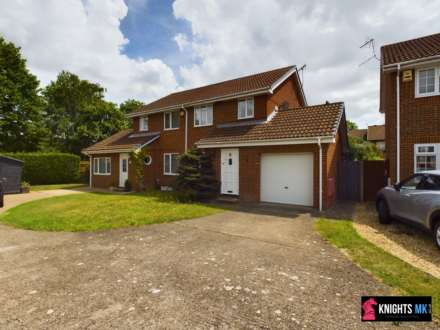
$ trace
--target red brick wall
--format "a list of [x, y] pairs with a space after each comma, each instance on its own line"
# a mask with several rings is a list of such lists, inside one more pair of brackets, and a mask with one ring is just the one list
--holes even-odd
[[292, 75], [291, 78], [282, 83], [274, 92], [273, 94], [268, 97], [267, 102], [267, 116], [273, 111], [275, 106], [279, 106], [283, 104], [283, 102], [287, 102], [290, 108], [302, 106], [299, 95], [299, 86], [298, 86], [295, 78]]
[[[317, 144], [308, 144], [306, 145], [275, 146], [239, 148], [239, 188], [240, 200], [248, 202], [260, 202], [260, 166], [261, 154], [266, 153], [313, 153], [314, 157], [313, 180], [313, 207], [319, 208], [319, 149]], [[337, 162], [341, 157], [341, 142], [338, 134], [337, 144], [323, 144], [323, 209], [331, 207], [336, 199], [336, 192], [332, 195], [328, 195], [328, 188], [327, 181], [330, 176], [335, 179], [335, 189], [337, 182]], [[217, 178], [220, 182], [220, 158], [221, 152], [219, 148], [215, 152], [215, 165]]]
[[[412, 174], [414, 169], [414, 144], [423, 143], [440, 143], [440, 96], [436, 96], [415, 98], [415, 73], [413, 70], [413, 79], [409, 82], [403, 82], [400, 78], [400, 141], [401, 139], [400, 160], [401, 164], [400, 171], [400, 178], [402, 179]], [[396, 72], [387, 72], [381, 74], [381, 105], [385, 112], [386, 134], [386, 155], [390, 165], [389, 172], [392, 182], [396, 181]]]
[[103, 157], [111, 157], [111, 175], [98, 175], [92, 174], [92, 188], [104, 188], [115, 187], [119, 185], [119, 154], [104, 154], [100, 155], [93, 155], [91, 163], [93, 167], [93, 159]]

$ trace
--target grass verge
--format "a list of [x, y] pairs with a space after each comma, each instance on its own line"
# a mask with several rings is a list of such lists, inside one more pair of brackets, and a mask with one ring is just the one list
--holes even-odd
[[92, 231], [167, 222], [200, 217], [223, 211], [220, 208], [196, 203], [190, 204], [177, 202], [171, 194], [156, 192], [143, 194], [120, 194], [98, 193], [85, 193], [54, 197], [29, 202], [8, 210], [0, 216], [1, 222], [21, 228], [34, 230], [55, 231]]
[[57, 184], [43, 185], [39, 185], [31, 186], [30, 190], [33, 191], [42, 191], [46, 190], [63, 189], [68, 189], [83, 188], [88, 187], [84, 184], [80, 183], [72, 183], [70, 184]]
[[440, 280], [414, 267], [380, 248], [361, 237], [357, 232], [350, 221], [323, 219], [316, 220], [315, 226], [319, 233], [332, 244], [346, 252], [351, 259], [357, 264], [370, 272], [376, 277], [403, 295], [424, 296], [432, 296], [433, 317], [440, 318]]

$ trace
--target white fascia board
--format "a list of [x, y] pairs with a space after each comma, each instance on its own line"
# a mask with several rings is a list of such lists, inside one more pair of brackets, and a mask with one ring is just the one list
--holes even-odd
[[210, 144], [196, 143], [197, 147], [202, 148], [218, 148], [239, 147], [262, 146], [289, 145], [308, 144], [317, 144], [319, 139], [323, 143], [335, 143], [335, 137], [315, 137], [317, 138], [295, 139], [279, 139], [275, 140], [255, 141], [249, 141], [233, 143], [212, 143]]
[[103, 154], [123, 153], [125, 153], [130, 152], [134, 150], [135, 150], [135, 148], [131, 149], [125, 148], [127, 149], [119, 149], [99, 150], [85, 151], [81, 152], [86, 155]]
[[383, 66], [383, 71], [393, 71], [397, 70], [397, 68], [400, 64], [400, 69], [402, 69], [416, 66], [421, 65], [425, 65], [431, 63], [438, 62], [440, 59], [440, 55], [437, 55], [433, 56], [407, 61], [394, 63], [386, 65]]
[[294, 66], [289, 70], [285, 73], [285, 74], [272, 84], [269, 90], [270, 93], [273, 94], [274, 90], [278, 87], [294, 73], [297, 71], [296, 66]]

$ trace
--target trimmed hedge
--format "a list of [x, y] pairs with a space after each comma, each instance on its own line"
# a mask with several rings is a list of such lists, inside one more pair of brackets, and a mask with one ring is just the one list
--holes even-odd
[[4, 153], [3, 155], [18, 159], [24, 161], [22, 180], [34, 185], [37, 184], [49, 184], [70, 183], [77, 182], [80, 177], [79, 169], [80, 157], [76, 155], [65, 153], [50, 153], [34, 152], [32, 153]]

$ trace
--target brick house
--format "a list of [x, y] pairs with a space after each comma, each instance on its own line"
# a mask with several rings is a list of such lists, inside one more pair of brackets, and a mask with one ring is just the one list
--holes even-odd
[[389, 161], [389, 175], [391, 182], [396, 182], [418, 171], [440, 169], [440, 33], [428, 36], [388, 45], [381, 47], [380, 101], [380, 111], [385, 114], [386, 134], [386, 157]]
[[337, 170], [336, 164], [347, 150], [345, 111], [343, 103], [329, 103], [308, 107], [296, 66], [287, 67], [171, 94], [144, 106], [127, 116], [133, 120], [133, 129], [120, 132], [84, 150], [90, 157], [93, 169], [90, 182], [93, 187], [123, 186], [126, 180], [134, 180], [129, 158], [129, 152], [146, 147], [149, 153], [145, 161], [145, 186], [166, 189], [171, 188], [177, 174], [178, 156], [194, 146], [212, 154], [217, 177], [221, 184], [221, 194], [234, 196], [241, 201], [286, 203], [323, 208], [329, 207], [336, 198]]

